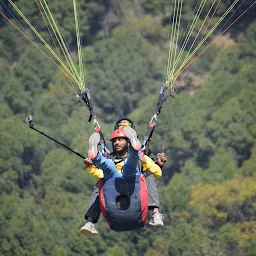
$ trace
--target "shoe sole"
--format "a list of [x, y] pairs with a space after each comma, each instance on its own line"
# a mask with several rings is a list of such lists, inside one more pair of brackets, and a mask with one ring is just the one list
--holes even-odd
[[89, 146], [88, 155], [92, 160], [96, 158], [98, 152], [98, 148], [97, 147], [100, 141], [100, 134], [96, 132], [97, 133], [94, 133], [90, 136], [89, 141]]
[[130, 143], [134, 150], [139, 151], [141, 148], [141, 144], [137, 137], [137, 134], [135, 130], [129, 127], [125, 127], [124, 130], [125, 135], [127, 136], [130, 141]]
[[95, 233], [90, 230], [86, 229], [80, 229], [80, 233], [85, 235], [89, 235], [93, 236], [99, 233]]
[[159, 223], [157, 224], [149, 223], [150, 227], [151, 226], [164, 227], [164, 224]]

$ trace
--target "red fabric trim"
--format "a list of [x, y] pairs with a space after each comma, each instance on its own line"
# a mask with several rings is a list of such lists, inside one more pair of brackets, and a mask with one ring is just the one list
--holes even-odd
[[99, 200], [101, 212], [102, 213], [110, 228], [111, 228], [111, 224], [107, 217], [106, 211], [105, 198], [103, 192], [103, 182], [101, 179], [98, 183], [99, 193]]
[[146, 222], [148, 210], [148, 193], [147, 189], [145, 176], [141, 174], [140, 181], [140, 193], [141, 209], [141, 214], [143, 223], [145, 224]]

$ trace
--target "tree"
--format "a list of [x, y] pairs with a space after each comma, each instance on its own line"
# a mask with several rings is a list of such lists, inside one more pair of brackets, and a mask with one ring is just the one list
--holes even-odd
[[[155, 64], [150, 54], [151, 48], [140, 36], [137, 36], [134, 30], [130, 28], [120, 29], [121, 28], [115, 30], [111, 39], [107, 39], [95, 44], [93, 51], [91, 49], [87, 49], [88, 80], [95, 103], [100, 110], [101, 116], [104, 116], [104, 121], [110, 122], [109, 121], [122, 114], [126, 115], [127, 114], [138, 105], [141, 95], [147, 95], [153, 91], [154, 92], [153, 81], [158, 75]], [[108, 95], [113, 95], [113, 97], [109, 97]], [[104, 113], [108, 113], [107, 117]]]

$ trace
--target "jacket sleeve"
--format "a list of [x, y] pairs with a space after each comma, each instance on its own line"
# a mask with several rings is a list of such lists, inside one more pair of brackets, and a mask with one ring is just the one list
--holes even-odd
[[154, 176], [154, 177], [158, 178], [162, 176], [162, 171], [160, 167], [157, 164], [156, 165], [152, 159], [145, 155], [145, 158], [146, 162], [142, 164], [144, 172], [145, 170], [146, 172], [146, 170], [151, 172]]
[[102, 170], [93, 165], [90, 166], [85, 168], [93, 178], [98, 179], [100, 179], [104, 177], [104, 175]]

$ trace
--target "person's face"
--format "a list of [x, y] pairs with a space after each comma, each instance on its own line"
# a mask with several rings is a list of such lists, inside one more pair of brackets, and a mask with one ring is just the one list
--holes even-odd
[[120, 154], [121, 153], [125, 152], [127, 150], [128, 146], [128, 142], [126, 138], [122, 137], [118, 137], [116, 138], [115, 138], [112, 140], [113, 146], [115, 152]]
[[118, 127], [119, 129], [122, 128], [129, 126], [131, 127], [131, 123], [127, 120], [122, 120], [118, 123]]

